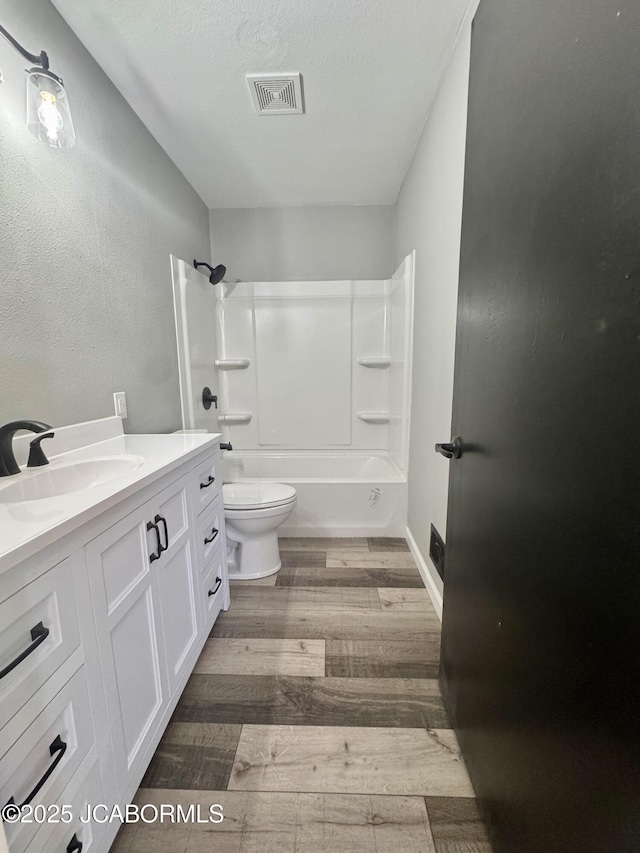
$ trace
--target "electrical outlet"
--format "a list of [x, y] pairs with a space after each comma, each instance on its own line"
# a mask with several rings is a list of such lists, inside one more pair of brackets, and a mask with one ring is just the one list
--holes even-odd
[[117, 392], [113, 394], [115, 412], [116, 416], [124, 419], [127, 418], [127, 411], [126, 392]]

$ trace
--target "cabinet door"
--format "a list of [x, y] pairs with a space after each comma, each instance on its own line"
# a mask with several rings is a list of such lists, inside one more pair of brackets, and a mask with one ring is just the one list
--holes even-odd
[[170, 692], [172, 693], [191, 661], [191, 653], [198, 640], [197, 566], [192, 539], [194, 530], [190, 528], [189, 497], [190, 476], [186, 475], [161, 493], [156, 500], [158, 522], [164, 543], [167, 547], [158, 561], [153, 564], [157, 573], [161, 611], [162, 631]]
[[117, 776], [124, 785], [152, 739], [169, 697], [163, 644], [159, 642], [160, 603], [155, 568], [161, 559], [151, 560], [158, 548], [155, 529], [147, 530], [147, 523], [154, 518], [154, 502], [148, 502], [99, 536], [85, 547], [96, 623], [96, 627]]

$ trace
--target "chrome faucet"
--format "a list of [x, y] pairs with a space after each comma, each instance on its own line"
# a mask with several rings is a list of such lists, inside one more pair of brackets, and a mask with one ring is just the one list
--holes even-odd
[[20, 468], [17, 464], [13, 450], [13, 440], [15, 433], [21, 430], [27, 430], [36, 433], [42, 433], [50, 430], [51, 428], [48, 424], [33, 420], [21, 420], [8, 423], [0, 428], [0, 477], [9, 476], [20, 473]]

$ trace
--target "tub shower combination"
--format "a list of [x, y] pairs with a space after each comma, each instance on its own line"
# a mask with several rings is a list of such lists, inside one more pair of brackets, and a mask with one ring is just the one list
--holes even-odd
[[[298, 502], [279, 532], [286, 536], [404, 536], [406, 527], [408, 454], [410, 411], [414, 257], [410, 254], [390, 280], [360, 281], [222, 283], [216, 287], [184, 261], [172, 258], [183, 420], [184, 428], [220, 432], [234, 450], [224, 454], [224, 480], [235, 483], [254, 481], [289, 484], [295, 488]], [[218, 399], [216, 405], [203, 405], [203, 388]]]

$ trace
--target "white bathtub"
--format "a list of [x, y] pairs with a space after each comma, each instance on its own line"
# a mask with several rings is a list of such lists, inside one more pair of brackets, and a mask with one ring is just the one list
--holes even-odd
[[225, 454], [224, 482], [240, 480], [271, 480], [290, 484], [295, 487], [298, 495], [298, 503], [287, 523], [280, 530], [280, 536], [405, 536], [407, 505], [407, 482], [403, 473], [386, 454], [355, 454], [288, 452], [235, 451]]

